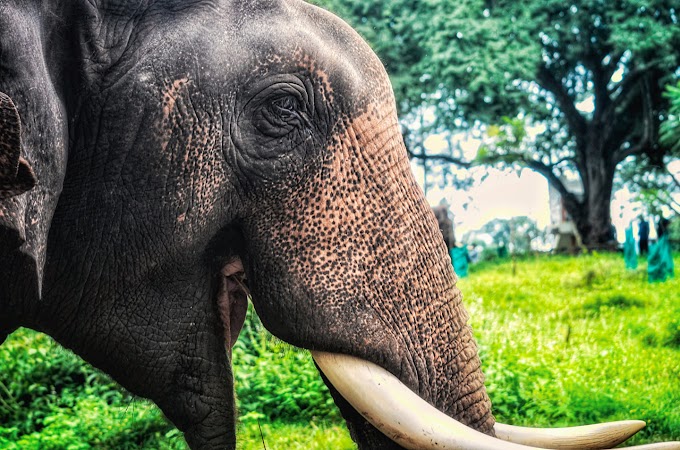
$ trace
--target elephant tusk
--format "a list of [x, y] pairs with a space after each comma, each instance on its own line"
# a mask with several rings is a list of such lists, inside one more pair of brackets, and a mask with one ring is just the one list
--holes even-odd
[[319, 367], [338, 392], [368, 421], [391, 439], [407, 449], [436, 450], [524, 450], [533, 448], [496, 439], [468, 427], [444, 414], [423, 400], [391, 374], [373, 363], [351, 356], [314, 351], [312, 355]]
[[497, 437], [506, 441], [549, 449], [580, 450], [610, 449], [623, 442], [645, 427], [645, 421], [629, 420], [573, 427], [559, 428], [529, 428], [497, 423], [494, 428]]
[[[483, 434], [466, 426], [438, 410], [418, 396], [393, 375], [382, 368], [368, 361], [351, 356], [315, 351], [311, 351], [312, 355], [320, 369], [335, 388], [365, 419], [395, 442], [408, 449], [435, 450], [524, 450], [541, 448], [506, 441]], [[644, 423], [637, 421], [572, 428], [571, 438], [563, 429], [557, 429], [558, 438], [546, 438], [550, 433], [546, 430], [525, 429], [500, 424], [499, 431], [502, 436], [510, 436], [527, 443], [554, 445], [546, 448], [587, 449], [604, 448], [595, 445], [609, 445], [627, 434], [634, 434]], [[680, 450], [680, 441], [631, 447], [640, 450]], [[583, 435], [597, 436], [590, 443]], [[542, 435], [536, 440], [530, 441], [532, 435]], [[605, 441], [601, 436], [617, 436]]]

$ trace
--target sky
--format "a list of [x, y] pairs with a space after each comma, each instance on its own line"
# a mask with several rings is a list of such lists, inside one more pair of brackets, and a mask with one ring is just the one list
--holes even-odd
[[[527, 216], [535, 220], [540, 229], [548, 227], [550, 223], [548, 184], [544, 177], [528, 169], [522, 170], [520, 174], [516, 172], [489, 169], [489, 175], [485, 180], [466, 191], [460, 190], [450, 187], [443, 189], [437, 187], [428, 189], [426, 196], [430, 205], [435, 206], [445, 199], [453, 216], [456, 238], [460, 239], [466, 232], [479, 229], [486, 223], [497, 218], [509, 218], [517, 216]], [[423, 168], [417, 165], [412, 165], [417, 182], [423, 187]], [[482, 169], [470, 169], [476, 178], [481, 177]]]
[[[536, 172], [526, 169], [521, 172], [480, 167], [467, 169], [456, 168], [452, 165], [451, 169], [462, 177], [471, 176], [476, 182], [467, 191], [450, 187], [443, 188], [431, 187], [425, 192], [429, 204], [433, 206], [439, 205], [444, 200], [448, 203], [454, 225], [456, 238], [460, 240], [467, 231], [477, 230], [490, 221], [497, 218], [507, 219], [517, 216], [527, 216], [536, 221], [540, 230], [550, 226], [549, 192], [547, 180]], [[468, 160], [473, 160], [481, 143], [481, 139], [468, 135], [462, 134], [457, 136], [464, 158]], [[435, 134], [428, 137], [423, 144], [429, 151], [435, 153], [443, 152], [449, 145], [444, 136]], [[412, 161], [411, 166], [417, 181], [422, 189], [424, 186], [424, 170], [418, 162]], [[435, 184], [433, 179], [429, 179], [430, 184]]]

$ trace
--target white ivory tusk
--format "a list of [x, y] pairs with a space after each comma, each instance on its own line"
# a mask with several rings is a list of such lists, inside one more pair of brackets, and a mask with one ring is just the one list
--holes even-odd
[[343, 397], [368, 421], [391, 439], [407, 449], [422, 450], [438, 449], [455, 450], [525, 450], [532, 447], [501, 441], [474, 430], [447, 416], [423, 400], [391, 374], [373, 363], [350, 356], [313, 351], [312, 355], [327, 378]]
[[[526, 450], [539, 448], [506, 441], [491, 437], [470, 428], [441, 412], [422, 399], [386, 370], [368, 361], [349, 356], [316, 351], [311, 351], [312, 355], [320, 368], [333, 386], [365, 419], [395, 442], [407, 449], [432, 450]], [[572, 441], [575, 437], [565, 437], [563, 429], [558, 429], [557, 434], [562, 436], [557, 444], [567, 446], [551, 448], [583, 449], [604, 448], [590, 446], [586, 440], [576, 444]], [[680, 442], [669, 442], [659, 444], [631, 447], [640, 450], [680, 450]], [[615, 423], [610, 427], [619, 430], [609, 434], [617, 435], [617, 439], [642, 424], [638, 421], [626, 421], [623, 428]], [[501, 425], [501, 433], [528, 436], [526, 429]], [[572, 428], [577, 431], [589, 430], [606, 430], [610, 425], [600, 425]], [[606, 441], [602, 445], [609, 445], [611, 441]], [[542, 430], [539, 434], [546, 435]]]
[[630, 420], [573, 427], [559, 428], [530, 428], [496, 423], [494, 429], [497, 437], [507, 441], [549, 449], [578, 450], [610, 449], [623, 442], [646, 426], [644, 421]]

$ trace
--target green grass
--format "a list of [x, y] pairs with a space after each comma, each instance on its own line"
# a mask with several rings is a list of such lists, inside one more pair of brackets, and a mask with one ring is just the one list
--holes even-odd
[[[561, 426], [631, 418], [646, 420], [649, 425], [631, 443], [680, 439], [680, 279], [649, 285], [643, 260], [638, 271], [626, 271], [620, 255], [589, 255], [577, 257], [548, 257], [521, 259], [515, 266], [509, 261], [472, 266], [471, 275], [459, 282], [479, 345], [488, 388], [497, 419], [508, 423], [543, 426]], [[46, 336], [27, 330], [16, 331], [0, 349], [0, 449], [187, 449], [179, 432], [171, 426], [153, 404], [133, 397]], [[236, 389], [241, 417], [238, 429], [239, 450], [263, 449], [263, 438], [267, 449], [355, 449], [308, 354], [291, 348], [263, 333], [257, 317], [250, 317], [234, 350]]]
[[484, 268], [459, 282], [480, 349], [488, 388], [497, 420], [522, 425], [573, 425], [608, 420], [635, 418], [647, 421], [648, 425], [633, 442], [647, 442], [680, 438], [680, 282], [677, 277], [665, 283], [649, 284], [646, 280], [645, 264], [642, 260], [638, 271], [626, 271], [620, 255], [592, 255], [576, 257], [559, 257], [528, 259], [518, 262], [515, 276], [510, 263]]
[[242, 424], [239, 429], [237, 450], [264, 450], [263, 437], [267, 449], [274, 450], [347, 450], [357, 449], [342, 423], [330, 424], [312, 422], [292, 423], [278, 422], [259, 424], [250, 422]]

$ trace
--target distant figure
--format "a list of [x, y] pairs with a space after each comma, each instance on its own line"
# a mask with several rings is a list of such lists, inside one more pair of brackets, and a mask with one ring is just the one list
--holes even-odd
[[647, 255], [649, 248], [649, 231], [650, 233], [649, 223], [643, 218], [645, 217], [640, 217], [638, 227], [639, 251], [640, 255]]
[[579, 252], [582, 247], [582, 241], [574, 222], [569, 219], [562, 222], [550, 232], [556, 234], [556, 239], [553, 251], [556, 253], [560, 253], [575, 254]]
[[471, 260], [466, 246], [456, 246], [450, 250], [450, 254], [455, 273], [459, 278], [463, 278], [468, 276], [469, 264]]
[[667, 234], [669, 225], [670, 223], [669, 219], [662, 217], [661, 217], [657, 223], [657, 234], [659, 239], [663, 236]]
[[506, 242], [501, 242], [499, 246], [497, 247], [497, 251], [498, 257], [502, 259], [508, 257], [508, 249], [505, 243]]
[[452, 220], [449, 217], [448, 207], [444, 205], [440, 205], [432, 208], [436, 218], [445, 243], [449, 252], [454, 248], [455, 244], [455, 240]]
[[661, 218], [657, 225], [657, 230], [658, 238], [656, 243], [650, 249], [648, 257], [648, 276], [649, 282], [663, 281], [674, 276], [674, 265], [668, 233], [669, 219]]
[[624, 250], [623, 252], [626, 269], [630, 269], [633, 270], [637, 268], [638, 264], [638, 260], [635, 247], [635, 241], [633, 231], [632, 224], [625, 229], [625, 235]]

